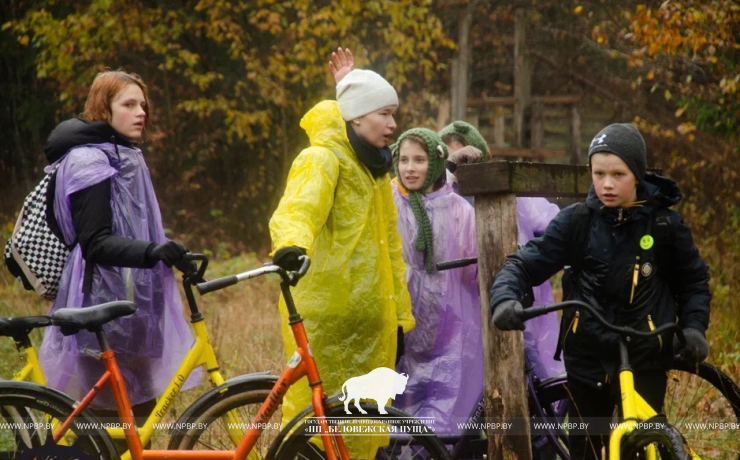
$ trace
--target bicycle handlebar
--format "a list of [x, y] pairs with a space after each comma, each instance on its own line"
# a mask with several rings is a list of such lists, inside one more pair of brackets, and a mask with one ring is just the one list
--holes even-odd
[[436, 264], [437, 271], [442, 271], [450, 269], [462, 267], [474, 264], [478, 261], [477, 257], [473, 257], [469, 258], [462, 258], [444, 262], [440, 262]]
[[196, 287], [199, 293], [202, 295], [233, 285], [241, 281], [271, 273], [277, 273], [287, 282], [294, 286], [307, 272], [310, 265], [310, 258], [304, 255], [299, 258], [302, 262], [301, 267], [296, 271], [289, 272], [278, 266], [273, 264], [266, 264], [265, 266], [238, 274], [228, 276], [205, 282], [197, 283]]
[[194, 284], [198, 281], [203, 282], [206, 280], [203, 277], [207, 267], [209, 259], [205, 254], [199, 253], [187, 253], [183, 255], [183, 260], [188, 261], [202, 261], [195, 274], [193, 274], [197, 276], [183, 274], [183, 285]]
[[616, 326], [610, 323], [591, 305], [585, 302], [576, 300], [571, 300], [549, 305], [526, 308], [517, 308], [515, 312], [519, 318], [523, 321], [555, 311], [564, 309], [570, 307], [578, 307], [587, 310], [596, 320], [601, 325], [627, 339], [632, 336], [642, 338], [650, 338], [671, 331], [675, 332], [678, 339], [682, 346], [685, 345], [685, 338], [682, 330], [677, 323], [671, 323], [665, 324], [649, 332], [639, 331], [629, 327], [623, 326]]

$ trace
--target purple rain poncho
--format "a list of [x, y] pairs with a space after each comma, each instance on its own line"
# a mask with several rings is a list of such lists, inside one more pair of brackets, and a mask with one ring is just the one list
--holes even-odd
[[[483, 357], [480, 308], [476, 265], [429, 274], [424, 269], [423, 253], [415, 249], [417, 223], [407, 198], [394, 179], [393, 185], [394, 201], [399, 212], [398, 228], [403, 241], [404, 259], [407, 265], [407, 280], [417, 327], [405, 335], [405, 352], [396, 369], [409, 375], [406, 391], [397, 397], [393, 405], [418, 417], [435, 417], [434, 427], [438, 434], [460, 434], [457, 423], [466, 421], [483, 392]], [[465, 198], [456, 194], [448, 184], [437, 191], [423, 196], [424, 204], [432, 225], [435, 263], [461, 258], [477, 256], [474, 211]], [[565, 374], [563, 363], [553, 359], [559, 328], [557, 312], [528, 320], [524, 336], [526, 353], [536, 375], [542, 380]], [[518, 244], [524, 244], [538, 234], [542, 234], [550, 221], [559, 211], [558, 207], [543, 198], [517, 198]], [[554, 303], [551, 286], [547, 282], [533, 288], [535, 306]]]
[[[536, 376], [543, 380], [565, 374], [564, 363], [554, 360], [554, 354], [557, 344], [559, 329], [559, 321], [556, 311], [548, 314], [528, 320], [524, 332], [525, 352]], [[537, 235], [542, 235], [550, 221], [559, 211], [559, 207], [543, 198], [516, 198], [518, 237], [518, 243], [521, 247]], [[533, 306], [554, 304], [554, 299], [549, 281], [538, 286], [533, 287], [534, 300]], [[447, 170], [447, 181], [451, 186], [453, 191], [457, 194], [457, 180], [454, 174]], [[472, 196], [463, 196], [473, 206], [475, 201]]]
[[[424, 266], [424, 253], [416, 249], [417, 222], [407, 197], [395, 180], [392, 185], [394, 201], [398, 211], [398, 228], [403, 244], [403, 256], [407, 266], [406, 277], [417, 327], [404, 335], [405, 352], [397, 366], [397, 372], [410, 375], [405, 392], [397, 396], [393, 405], [417, 417], [435, 417], [434, 426], [437, 433], [454, 434], [461, 432], [455, 424], [466, 420], [476, 404], [483, 388], [483, 357], [481, 331], [481, 313], [477, 282], [477, 265], [427, 273]], [[474, 211], [464, 198], [454, 193], [446, 184], [440, 190], [423, 195], [423, 202], [432, 224], [435, 263], [461, 258], [477, 256]]]
[[[117, 319], [103, 327], [126, 384], [131, 404], [136, 405], [160, 396], [173, 376], [193, 342], [193, 338], [183, 314], [181, 300], [173, 271], [160, 262], [150, 269], [128, 268], [96, 265], [93, 273], [91, 293], [85, 296], [82, 291], [85, 264], [80, 246], [75, 244], [68, 258], [62, 274], [59, 293], [48, 314], [62, 308], [80, 308], [115, 300], [133, 300], [138, 308], [134, 315]], [[76, 238], [71, 211], [70, 196], [74, 193], [111, 178], [112, 231], [114, 235], [159, 243], [166, 242], [158, 203], [142, 153], [139, 149], [105, 143], [76, 147], [60, 160], [55, 191], [54, 211], [66, 243], [71, 244]], [[100, 351], [94, 334], [84, 330], [76, 335], [64, 337], [58, 328], [50, 327], [45, 330], [39, 358], [49, 385], [78, 399], [84, 396], [105, 371], [103, 363], [88, 355], [85, 350]], [[110, 388], [106, 387], [94, 400], [91, 407], [102, 409], [116, 409]], [[199, 382], [201, 372], [198, 368], [180, 389], [190, 389]]]
[[[553, 357], [559, 334], [559, 319], [556, 311], [551, 313], [528, 320], [524, 332], [525, 352], [528, 360], [532, 366], [534, 374], [542, 380], [565, 374], [564, 364]], [[550, 221], [559, 211], [559, 207], [543, 198], [516, 198], [518, 237], [518, 244], [522, 246], [537, 235], [542, 235]], [[533, 288], [534, 299], [533, 306], [554, 304], [554, 299], [550, 283], [548, 281]]]

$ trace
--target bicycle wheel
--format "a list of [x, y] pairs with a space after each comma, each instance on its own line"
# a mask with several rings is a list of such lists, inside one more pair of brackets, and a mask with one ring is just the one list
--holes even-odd
[[117, 459], [118, 455], [109, 437], [98, 420], [85, 411], [78, 416], [70, 429], [70, 433], [57, 443], [52, 439], [53, 433], [63, 419], [73, 411], [74, 401], [65, 395], [52, 389], [25, 382], [11, 382], [5, 381], [0, 384], [0, 451], [0, 458], [9, 459], [44, 458], [69, 459]]
[[678, 365], [668, 373], [668, 385], [664, 409], [670, 423], [680, 430], [691, 449], [703, 459], [740, 459], [740, 391], [735, 383], [719, 369], [707, 363], [702, 363], [696, 371]]
[[569, 460], [567, 431], [562, 426], [567, 420], [568, 391], [566, 387], [567, 379], [564, 375], [536, 383], [533, 390], [529, 388], [529, 407], [532, 424], [532, 436], [533, 458], [537, 460], [550, 460], [558, 457], [564, 460]]
[[[449, 459], [449, 453], [429, 428], [420, 423], [408, 423], [415, 418], [391, 407], [385, 407], [387, 414], [380, 414], [376, 404], [361, 403], [360, 405], [367, 414], [346, 414], [342, 403], [329, 407], [326, 411], [326, 416], [330, 422], [330, 429], [341, 434], [343, 443], [351, 442], [359, 438], [361, 442], [366, 441], [372, 443], [371, 436], [383, 436], [383, 441], [388, 440], [388, 444], [378, 449], [375, 455], [352, 455], [352, 459]], [[279, 446], [275, 458], [279, 460], [302, 459], [316, 460], [325, 458], [321, 438], [317, 432], [319, 427], [314, 417], [302, 418], [300, 423], [292, 424], [294, 430], [287, 435]], [[339, 436], [332, 436], [332, 442], [337, 445]]]
[[647, 446], [652, 445], [657, 449], [658, 458], [662, 460], [671, 459], [684, 460], [688, 460], [692, 458], [684, 439], [675, 427], [665, 424], [662, 428], [642, 429], [635, 430], [625, 435], [622, 440], [620, 448], [620, 455], [622, 459], [644, 458], [644, 451]]
[[[175, 423], [175, 429], [171, 431], [171, 438], [168, 446], [168, 450], [233, 450], [255, 419], [261, 406], [267, 399], [277, 377], [261, 375], [233, 379], [212, 390], [189, 407]], [[261, 420], [263, 431], [252, 452], [259, 458], [264, 458], [270, 445], [280, 431], [281, 413], [279, 407], [270, 420]]]

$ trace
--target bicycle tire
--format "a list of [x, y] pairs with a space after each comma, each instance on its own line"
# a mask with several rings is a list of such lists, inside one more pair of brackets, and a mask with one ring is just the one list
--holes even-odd
[[[244, 434], [246, 427], [229, 427], [225, 416], [233, 410], [240, 423], [252, 423], [262, 405], [266, 400], [278, 377], [264, 374], [251, 374], [231, 379], [220, 386], [211, 390], [196, 401], [176, 420], [174, 430], [170, 430], [171, 437], [168, 446], [168, 450], [233, 450], [238, 443], [229, 435], [229, 429]], [[254, 448], [260, 459], [264, 458], [273, 440], [280, 432], [281, 413], [278, 409], [269, 421], [261, 422], [271, 425], [264, 430]], [[187, 427], [181, 430], [176, 427]]]
[[[568, 400], [567, 377], [560, 376], [537, 384], [535, 390], [529, 390], [529, 409], [532, 422], [552, 424], [561, 424], [567, 421], [567, 406]], [[566, 460], [570, 458], [568, 452], [568, 434], [566, 430], [557, 425], [535, 432], [533, 423], [533, 435], [532, 439], [533, 449], [533, 458], [541, 460], [553, 459], [557, 457]]]
[[626, 434], [622, 439], [620, 447], [620, 456], [624, 459], [631, 459], [643, 452], [646, 446], [651, 445], [655, 445], [659, 451], [659, 455], [661, 460], [673, 459], [678, 460], [688, 460], [692, 458], [690, 451], [682, 435], [673, 426], [666, 424], [659, 428], [637, 429]]
[[4, 381], [0, 383], [0, 418], [3, 422], [13, 424], [0, 426], [0, 459], [22, 459], [39, 457], [65, 459], [77, 458], [82, 459], [119, 459], [118, 455], [110, 438], [99, 421], [85, 409], [76, 419], [70, 429], [78, 439], [70, 445], [59, 445], [50, 438], [53, 432], [50, 421], [64, 420], [73, 410], [74, 400], [55, 390], [28, 382]]
[[701, 363], [697, 369], [690, 369], [686, 366], [674, 365], [668, 376], [668, 386], [664, 408], [669, 422], [680, 430], [691, 449], [703, 459], [740, 459], [740, 390], [730, 377], [714, 366], [708, 363]]
[[[431, 460], [450, 460], [449, 452], [431, 430], [424, 425], [415, 425], [420, 433], [413, 433], [417, 429], [412, 429], [410, 434], [389, 434], [389, 445], [380, 448], [374, 458], [391, 459], [409, 458], [409, 456]], [[323, 452], [318, 446], [322, 444], [319, 435], [311, 435], [309, 427], [317, 428], [316, 424], [304, 423], [292, 423], [286, 429], [295, 429], [282, 439], [275, 455], [276, 460], [303, 459], [317, 460], [324, 458]], [[377, 404], [360, 403], [360, 406], [367, 414], [346, 414], [342, 403], [336, 404], [326, 408], [326, 417], [336, 420], [341, 419], [343, 423], [350, 421], [356, 421], [365, 426], [389, 426], [402, 418], [411, 419], [415, 418], [397, 409], [385, 406], [386, 414], [379, 414]], [[301, 420], [309, 420], [300, 416]]]

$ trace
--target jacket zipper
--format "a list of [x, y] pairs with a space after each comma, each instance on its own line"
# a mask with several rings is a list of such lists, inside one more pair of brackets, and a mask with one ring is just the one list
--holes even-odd
[[639, 265], [640, 257], [641, 256], [636, 256], [636, 263], [634, 264], [634, 268], [632, 282], [630, 301], [629, 303], [632, 304], [634, 297], [635, 287], [637, 286], [639, 278], [639, 271], [640, 263]]
[[575, 333], [578, 325], [579, 311], [576, 311], [575, 314], [574, 318], [572, 319], [570, 324], [563, 338], [562, 345], [562, 350], [565, 351], [565, 344], [567, 340], [567, 336], [571, 333], [571, 329], [573, 333]]
[[[653, 321], [650, 314], [648, 314], [647, 317], [648, 324], [650, 331], [654, 331], [656, 329]], [[663, 345], [662, 341], [662, 337], [658, 334], [659, 348], [659, 352], [662, 351], [662, 345]]]
[[576, 310], [574, 318], [571, 324], [572, 324], [572, 332], [575, 333], [576, 333], [577, 327], [578, 327], [580, 312]]

